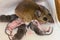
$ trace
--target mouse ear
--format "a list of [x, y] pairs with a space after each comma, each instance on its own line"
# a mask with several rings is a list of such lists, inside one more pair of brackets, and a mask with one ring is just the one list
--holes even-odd
[[35, 11], [35, 16], [39, 18], [41, 14], [42, 13], [38, 10]]
[[41, 11], [45, 13], [45, 14], [50, 13], [48, 8], [47, 8], [44, 6], [41, 5], [39, 6]]

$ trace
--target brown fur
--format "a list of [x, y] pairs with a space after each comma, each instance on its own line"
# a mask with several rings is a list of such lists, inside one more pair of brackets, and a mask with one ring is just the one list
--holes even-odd
[[[23, 2], [18, 5], [16, 9], [16, 15], [23, 19], [23, 20], [28, 22], [35, 18], [34, 15], [34, 11], [40, 8], [38, 7], [37, 6], [35, 3], [28, 1], [30, 2]], [[21, 4], [22, 4], [22, 5], [21, 6]]]
[[[36, 2], [30, 1], [25, 1], [21, 2], [16, 8], [15, 11], [17, 16], [24, 20], [26, 22], [30, 22], [31, 20], [35, 20], [35, 19], [41, 22], [47, 22], [48, 21], [49, 22], [53, 22], [53, 19], [51, 15], [49, 15], [50, 13], [46, 8], [40, 5], [40, 6], [35, 3]], [[37, 10], [41, 12], [41, 13], [40, 17], [37, 17], [38, 15], [36, 17], [35, 13]], [[47, 17], [48, 20], [46, 21], [42, 20], [44, 19], [42, 18]]]

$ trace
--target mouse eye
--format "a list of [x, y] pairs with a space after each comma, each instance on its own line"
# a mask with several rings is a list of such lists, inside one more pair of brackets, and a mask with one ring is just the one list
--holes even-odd
[[45, 21], [47, 21], [47, 18], [45, 17], [42, 19]]
[[41, 14], [42, 13], [38, 10], [36, 10], [35, 15], [39, 18]]
[[51, 16], [50, 12], [48, 15]]

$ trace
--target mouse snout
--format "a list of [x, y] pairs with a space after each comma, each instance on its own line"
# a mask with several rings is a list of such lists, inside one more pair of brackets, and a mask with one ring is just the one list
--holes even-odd
[[54, 22], [53, 18], [52, 20], [50, 20], [47, 22], [53, 23], [54, 23]]
[[53, 19], [52, 21], [48, 21], [51, 23], [54, 23]]

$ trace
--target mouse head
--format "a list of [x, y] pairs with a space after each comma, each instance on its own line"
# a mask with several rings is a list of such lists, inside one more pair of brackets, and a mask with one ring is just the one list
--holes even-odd
[[46, 23], [49, 22], [50, 23], [54, 23], [54, 22], [53, 18], [48, 9], [43, 6], [40, 5], [40, 6], [39, 10], [36, 10], [35, 13], [36, 19], [42, 23]]

